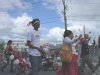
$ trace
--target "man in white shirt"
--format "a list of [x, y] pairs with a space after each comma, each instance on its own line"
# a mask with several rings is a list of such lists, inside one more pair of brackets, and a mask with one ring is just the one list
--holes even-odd
[[32, 75], [38, 75], [40, 66], [41, 66], [41, 53], [45, 53], [44, 52], [40, 47], [40, 35], [38, 30], [40, 27], [40, 20], [38, 19], [34, 19], [33, 21], [28, 24], [30, 25], [31, 24], [34, 29], [29, 32], [27, 36], [27, 44], [29, 48], [29, 57], [31, 65], [32, 71]]

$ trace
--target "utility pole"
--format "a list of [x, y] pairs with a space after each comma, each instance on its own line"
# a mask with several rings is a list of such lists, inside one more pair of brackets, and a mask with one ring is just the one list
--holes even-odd
[[63, 12], [64, 20], [65, 30], [67, 30], [67, 23], [66, 10], [67, 10], [66, 1], [64, 0], [62, 0], [63, 6]]
[[85, 31], [86, 33], [85, 29], [85, 25], [83, 26], [84, 34], [85, 36]]

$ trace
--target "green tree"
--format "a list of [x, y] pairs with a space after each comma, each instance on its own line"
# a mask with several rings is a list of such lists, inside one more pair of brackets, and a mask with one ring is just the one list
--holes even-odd
[[5, 48], [5, 43], [6, 45], [5, 41], [1, 40], [0, 41], [0, 52], [2, 52]]

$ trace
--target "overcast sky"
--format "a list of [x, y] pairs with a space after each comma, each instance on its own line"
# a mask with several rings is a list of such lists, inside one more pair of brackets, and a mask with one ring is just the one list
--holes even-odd
[[[41, 41], [44, 42], [57, 42], [62, 41], [62, 36], [65, 28], [64, 27], [63, 14], [62, 16], [63, 6], [61, 0], [0, 0], [0, 37], [1, 35], [0, 39], [8, 40], [11, 39], [22, 39], [26, 40], [26, 36], [29, 29], [30, 31], [31, 27], [28, 27], [27, 24], [30, 21], [35, 18], [39, 18], [41, 22], [41, 29], [40, 27], [41, 35]], [[100, 4], [100, 0], [66, 0], [67, 10], [67, 19], [68, 29], [72, 30], [74, 33], [75, 34], [80, 35], [78, 34], [83, 34], [83, 28], [84, 24], [86, 28], [86, 33], [91, 32], [90, 37], [91, 35], [92, 39], [95, 37], [97, 41], [97, 38], [100, 33], [99, 28], [100, 30], [100, 9], [99, 11]]]

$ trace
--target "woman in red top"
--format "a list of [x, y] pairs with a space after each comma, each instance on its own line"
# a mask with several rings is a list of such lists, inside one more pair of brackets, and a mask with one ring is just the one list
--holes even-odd
[[10, 40], [7, 42], [7, 46], [5, 51], [6, 53], [7, 64], [3, 66], [2, 66], [1, 70], [3, 71], [4, 67], [5, 68], [10, 64], [10, 72], [13, 72], [13, 60], [11, 60], [11, 64], [10, 62], [10, 58], [9, 60], [10, 56], [11, 54], [12, 56], [13, 49], [12, 44], [12, 40]]
[[6, 51], [7, 63], [8, 65], [10, 61], [9, 59], [10, 55], [12, 55], [13, 50], [12, 45], [12, 40], [9, 40], [7, 43]]

